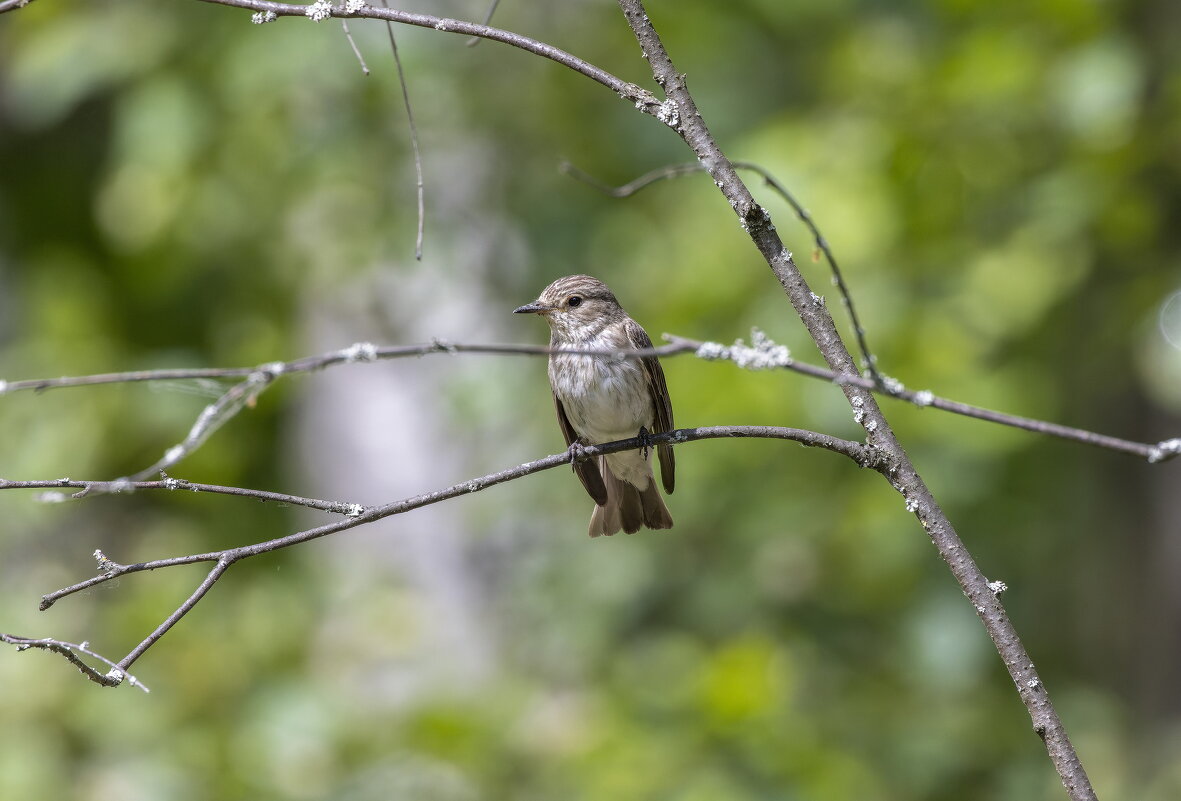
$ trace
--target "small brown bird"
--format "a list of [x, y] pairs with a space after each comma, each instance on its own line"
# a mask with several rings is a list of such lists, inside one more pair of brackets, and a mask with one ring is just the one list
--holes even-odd
[[[672, 410], [663, 371], [656, 356], [629, 359], [558, 353], [549, 355], [549, 373], [559, 424], [568, 446], [598, 444], [673, 430]], [[653, 346], [648, 334], [621, 307], [611, 290], [598, 279], [583, 274], [560, 278], [544, 289], [536, 301], [516, 308], [515, 312], [542, 315], [551, 327], [551, 347], [609, 350], [647, 349]], [[573, 468], [596, 505], [590, 520], [589, 536], [612, 535], [621, 529], [632, 534], [644, 526], [653, 529], [671, 528], [673, 521], [655, 484], [648, 449], [625, 451], [575, 463]], [[665, 493], [672, 494], [674, 487], [674, 457], [672, 447], [660, 444], [657, 448]]]

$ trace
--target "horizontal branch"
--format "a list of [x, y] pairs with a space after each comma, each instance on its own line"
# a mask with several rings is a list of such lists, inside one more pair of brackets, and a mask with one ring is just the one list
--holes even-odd
[[870, 378], [848, 373], [839, 374], [829, 368], [793, 361], [784, 348], [766, 340], [759, 342], [760, 333], [755, 329], [754, 344], [747, 346], [740, 339], [735, 345], [727, 346], [665, 334], [665, 339], [707, 360], [727, 360], [749, 369], [784, 369], [841, 385], [855, 386], [893, 398], [908, 401], [919, 407], [929, 407], [960, 415], [1142, 457], [1151, 463], [1168, 461], [1181, 453], [1181, 438], [1168, 439], [1154, 444], [1128, 440], [1059, 424], [995, 411], [940, 397], [927, 390], [909, 391], [899, 380], [883, 375], [881, 386]]
[[[66, 478], [47, 480], [15, 481], [0, 479], [0, 490], [13, 489], [46, 489], [37, 499], [47, 503], [62, 502], [70, 498], [77, 499], [86, 497], [92, 493], [107, 494], [157, 490], [180, 491], [238, 496], [287, 505], [295, 505], [348, 516], [357, 516], [367, 509], [360, 504], [315, 499], [281, 493], [237, 487], [205, 484], [169, 477], [157, 481], [127, 481], [77, 480]], [[80, 491], [68, 495], [55, 490], [76, 489]]]
[[473, 353], [484, 354], [547, 356], [557, 352], [625, 359], [651, 355], [668, 356], [691, 352], [693, 348], [688, 345], [673, 344], [645, 351], [559, 348], [520, 344], [462, 344], [436, 339], [429, 343], [393, 346], [378, 346], [372, 343], [360, 342], [338, 350], [288, 361], [275, 361], [251, 367], [221, 368], [166, 369], [107, 373], [81, 376], [6, 381], [0, 380], [0, 395], [21, 391], [43, 391], [51, 389], [119, 383], [212, 379], [223, 380], [257, 377], [273, 379], [283, 375], [316, 371], [341, 364], [360, 363], [437, 354]]
[[[839, 374], [828, 368], [794, 360], [783, 346], [775, 344], [756, 330], [749, 346], [740, 341], [728, 346], [669, 334], [663, 335], [670, 344], [649, 349], [627, 350], [578, 349], [514, 344], [462, 344], [436, 340], [418, 345], [380, 346], [362, 341], [342, 349], [285, 362], [277, 361], [252, 367], [230, 368], [167, 369], [0, 382], [0, 394], [115, 383], [209, 379], [246, 379], [222, 397], [234, 401], [229, 410], [237, 410], [281, 376], [320, 370], [343, 364], [432, 355], [458, 353], [543, 356], [561, 352], [615, 359], [637, 359], [649, 356], [668, 357], [691, 353], [707, 360], [728, 360], [748, 369], [784, 369], [839, 385], [850, 385], [926, 407], [1137, 456], [1153, 463], [1168, 461], [1181, 453], [1181, 437], [1153, 443], [1139, 442], [1045, 421], [1009, 414], [943, 398], [927, 390], [909, 391], [899, 380], [881, 375], [881, 383], [853, 373]], [[185, 443], [200, 440], [209, 433], [209, 427], [194, 426], [202, 437], [191, 436], [167, 457], [137, 474], [137, 479], [166, 468], [193, 449]], [[114, 482], [89, 482], [94, 491], [120, 491], [138, 483], [119, 479]], [[286, 501], [321, 509], [328, 502], [292, 500]], [[212, 412], [201, 417], [208, 423], [225, 421]], [[224, 401], [220, 400], [206, 409], [213, 409]]]

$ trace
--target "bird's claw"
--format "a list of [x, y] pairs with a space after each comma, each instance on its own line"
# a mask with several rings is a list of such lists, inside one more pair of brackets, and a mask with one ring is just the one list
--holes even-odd
[[569, 462], [573, 465], [577, 462], [586, 458], [586, 450], [583, 444], [579, 441], [575, 440], [568, 445], [567, 453]]
[[650, 433], [646, 428], [642, 426], [639, 431], [637, 436], [641, 443], [640, 453], [645, 460], [649, 457], [649, 453], [654, 447]]

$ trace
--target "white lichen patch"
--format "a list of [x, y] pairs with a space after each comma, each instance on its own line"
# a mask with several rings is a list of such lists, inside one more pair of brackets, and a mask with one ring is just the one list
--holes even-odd
[[314, 22], [319, 22], [329, 18], [332, 12], [332, 4], [327, 0], [316, 0], [305, 8], [305, 15]]
[[1151, 463], [1157, 463], [1173, 455], [1181, 453], [1181, 437], [1163, 441], [1152, 448], [1147, 459]]
[[671, 99], [667, 99], [657, 108], [655, 116], [658, 120], [672, 128], [678, 128], [680, 124], [679, 113], [676, 103]]
[[369, 342], [358, 342], [341, 351], [341, 355], [349, 362], [371, 362], [376, 360], [377, 356], [377, 346]]

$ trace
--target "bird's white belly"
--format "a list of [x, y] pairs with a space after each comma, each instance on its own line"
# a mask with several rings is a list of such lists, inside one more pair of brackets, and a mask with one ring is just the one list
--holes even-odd
[[[571, 424], [588, 445], [636, 437], [642, 427], [652, 434], [653, 406], [649, 390], [641, 366], [634, 361], [616, 362], [590, 357], [562, 356], [551, 362], [551, 380]], [[647, 460], [639, 451], [628, 451], [606, 456], [608, 464], [615, 476], [642, 489], [647, 487], [652, 473]], [[584, 380], [589, 369], [594, 371], [593, 380]]]

